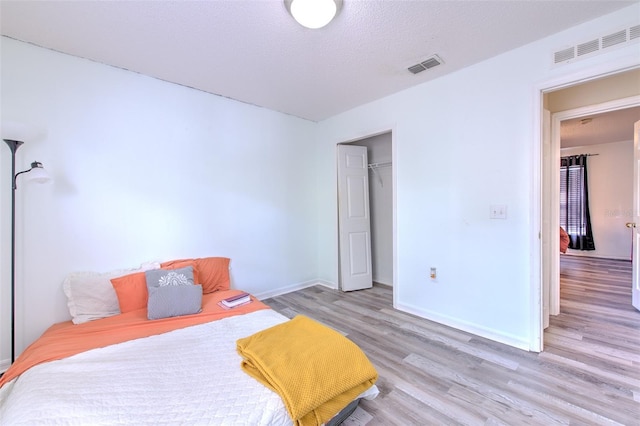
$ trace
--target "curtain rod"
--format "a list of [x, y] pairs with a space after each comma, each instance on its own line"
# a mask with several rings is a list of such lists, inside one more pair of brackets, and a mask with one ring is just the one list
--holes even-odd
[[597, 154], [582, 154], [572, 155], [561, 157], [561, 159], [570, 158], [568, 157], [577, 156], [583, 155], [588, 157], [592, 156], [596, 156], [601, 155], [596, 153]]

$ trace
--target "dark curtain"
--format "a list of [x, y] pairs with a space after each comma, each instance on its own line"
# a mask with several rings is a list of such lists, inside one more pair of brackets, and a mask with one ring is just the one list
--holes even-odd
[[569, 235], [570, 239], [569, 248], [580, 250], [595, 250], [589, 211], [588, 188], [587, 159], [588, 155], [578, 155], [561, 158], [560, 187], [560, 224]]

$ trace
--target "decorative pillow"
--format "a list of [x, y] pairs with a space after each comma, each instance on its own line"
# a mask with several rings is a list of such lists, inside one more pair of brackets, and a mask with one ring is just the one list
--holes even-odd
[[115, 291], [121, 314], [135, 310], [143, 308], [147, 306], [148, 293], [147, 289], [145, 272], [139, 272], [112, 279], [111, 280], [112, 287]]
[[187, 267], [175, 269], [164, 269], [149, 271], [145, 272], [148, 294], [147, 314], [149, 319], [156, 319], [183, 315], [194, 314], [200, 312], [202, 300], [202, 286], [193, 284], [193, 266], [187, 266]]
[[[111, 284], [117, 296], [117, 301], [121, 313], [125, 313], [142, 308], [147, 307], [149, 295], [147, 285], [147, 277], [144, 272], [141, 273], [135, 273], [116, 278], [111, 280]], [[157, 268], [149, 270], [161, 274], [168, 270], [176, 269], [177, 263], [161, 269]], [[195, 276], [193, 266], [189, 265], [192, 271], [190, 275], [191, 279], [191, 285], [195, 284], [193, 277]]]
[[227, 290], [230, 288], [230, 284], [229, 267], [230, 259], [223, 257], [206, 257], [208, 258], [186, 259], [175, 260], [161, 263], [161, 268], [167, 268], [191, 262], [194, 263], [198, 273], [198, 281], [196, 283], [202, 284], [203, 292], [205, 294], [211, 293], [216, 291]]
[[195, 260], [183, 260], [179, 261], [175, 261], [170, 264], [163, 264], [165, 265], [160, 267], [165, 270], [171, 270], [183, 268], [190, 266], [193, 268], [193, 284], [200, 284], [200, 281], [198, 271]]
[[151, 320], [184, 315], [195, 314], [201, 311], [203, 293], [201, 285], [169, 285], [167, 286], [149, 288], [149, 295], [147, 311], [148, 319]]
[[116, 315], [120, 313], [117, 295], [111, 284], [110, 279], [137, 271], [142, 271], [161, 267], [158, 262], [150, 262], [144, 264], [138, 269], [128, 269], [116, 270], [104, 273], [90, 272], [74, 272], [69, 274], [63, 282], [63, 288], [64, 292], [67, 297], [67, 303], [73, 324], [80, 324], [89, 321]]
[[148, 289], [155, 287], [173, 286], [194, 285], [193, 272], [193, 266], [187, 266], [185, 267], [176, 269], [166, 268], [147, 271], [144, 273], [146, 278], [146, 284]]

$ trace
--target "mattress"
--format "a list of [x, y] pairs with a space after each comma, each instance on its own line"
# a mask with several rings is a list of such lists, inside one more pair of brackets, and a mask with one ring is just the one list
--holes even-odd
[[[259, 425], [292, 425], [291, 421], [279, 396], [242, 371], [240, 367], [241, 359], [236, 350], [236, 341], [264, 329], [289, 320], [272, 309], [253, 312], [91, 350], [64, 359], [47, 362], [33, 367], [0, 389], [0, 419], [2, 424], [89, 424], [98, 425], [127, 424], [172, 425], [176, 424]], [[378, 389], [374, 385], [359, 397], [373, 399], [378, 393]]]

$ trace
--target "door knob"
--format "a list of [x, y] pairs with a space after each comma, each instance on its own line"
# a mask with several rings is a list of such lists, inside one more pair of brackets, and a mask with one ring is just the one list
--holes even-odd
[[626, 222], [626, 227], [629, 228], [635, 228], [636, 226], [636, 224], [632, 222], [628, 222], [627, 224]]

